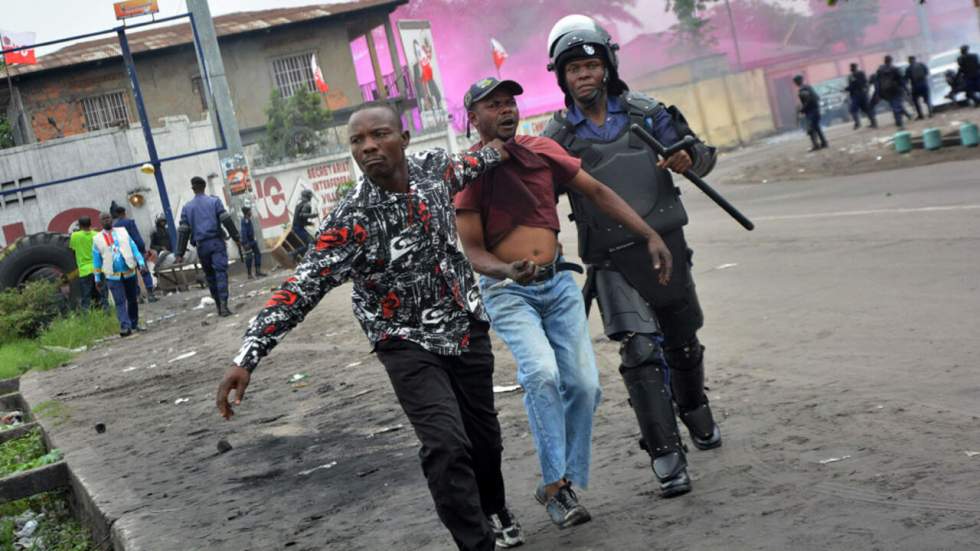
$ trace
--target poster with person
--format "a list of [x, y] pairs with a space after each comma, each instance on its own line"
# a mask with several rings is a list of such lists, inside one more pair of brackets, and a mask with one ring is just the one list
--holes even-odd
[[408, 76], [416, 97], [423, 128], [428, 126], [444, 124], [446, 119], [446, 106], [444, 101], [443, 84], [435, 50], [430, 22], [423, 20], [400, 20], [397, 25], [409, 72]]

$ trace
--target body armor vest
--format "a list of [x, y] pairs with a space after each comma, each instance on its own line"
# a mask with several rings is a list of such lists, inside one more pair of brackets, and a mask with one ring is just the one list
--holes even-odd
[[[628, 130], [633, 123], [646, 127], [645, 120], [664, 106], [652, 99], [629, 93], [625, 97], [630, 123], [614, 141], [606, 143], [597, 142], [576, 137], [573, 126], [558, 112], [544, 132], [545, 136], [552, 138], [571, 154], [581, 159], [583, 169], [598, 180], [611, 188], [663, 237], [687, 224], [688, 216], [679, 198], [680, 190], [674, 186], [670, 173], [655, 166], [658, 160], [656, 154]], [[637, 243], [644, 243], [642, 237], [631, 232], [601, 212], [597, 206], [575, 191], [566, 189], [572, 209], [572, 218], [577, 227], [580, 254], [584, 262], [591, 264], [603, 263], [610, 258], [610, 252]]]

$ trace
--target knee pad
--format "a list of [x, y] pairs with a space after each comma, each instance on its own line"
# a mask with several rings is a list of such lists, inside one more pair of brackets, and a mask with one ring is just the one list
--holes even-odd
[[667, 364], [672, 370], [683, 371], [695, 370], [701, 368], [703, 364], [703, 355], [705, 348], [699, 341], [696, 335], [693, 338], [682, 346], [665, 349], [664, 353]]
[[665, 365], [664, 354], [661, 344], [662, 338], [658, 335], [649, 334], [643, 333], [636, 333], [627, 337], [622, 343], [620, 349], [621, 362], [622, 364], [621, 371], [624, 369], [634, 368], [648, 364], [654, 364], [662, 367]]

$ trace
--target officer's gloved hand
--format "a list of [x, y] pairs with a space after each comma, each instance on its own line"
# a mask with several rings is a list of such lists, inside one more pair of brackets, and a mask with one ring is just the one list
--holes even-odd
[[669, 157], [665, 159], [660, 159], [656, 165], [660, 168], [670, 170], [676, 173], [682, 173], [689, 169], [693, 166], [693, 162], [688, 152], [684, 150], [680, 150]]

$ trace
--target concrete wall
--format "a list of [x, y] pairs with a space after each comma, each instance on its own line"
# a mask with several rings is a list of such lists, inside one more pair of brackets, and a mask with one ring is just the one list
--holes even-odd
[[676, 105], [684, 115], [692, 129], [707, 143], [722, 148], [739, 146], [776, 131], [767, 97], [765, 76], [763, 70], [754, 70], [675, 86], [659, 88], [644, 92], [667, 105]]
[[[43, 188], [36, 190], [36, 198], [21, 204], [7, 202], [0, 210], [0, 227], [3, 231], [2, 244], [6, 245], [19, 235], [45, 231], [64, 231], [81, 216], [107, 210], [112, 200], [126, 207], [146, 240], [152, 228], [154, 217], [163, 210], [153, 176], [144, 174], [135, 169]], [[148, 159], [141, 129], [113, 129], [94, 132], [41, 143], [0, 150], [0, 182], [30, 179], [30, 183], [37, 184], [119, 166], [143, 162]], [[164, 164], [162, 169], [171, 203], [176, 211], [191, 198], [190, 178], [219, 172], [217, 154], [206, 154]], [[163, 128], [154, 129], [155, 140], [160, 151], [185, 152], [215, 147], [209, 121], [190, 123], [185, 120], [169, 120]], [[131, 207], [127, 201], [128, 192], [139, 189], [147, 202], [140, 208]]]
[[[362, 103], [362, 99], [355, 72], [346, 26], [343, 21], [327, 21], [272, 28], [264, 32], [222, 37], [219, 42], [239, 125], [243, 129], [265, 126], [265, 110], [274, 85], [272, 62], [275, 58], [314, 52], [330, 89], [325, 98], [325, 104], [333, 110]], [[15, 78], [15, 83], [22, 96], [27, 116], [39, 141], [87, 132], [81, 101], [84, 97], [125, 90], [131, 123], [137, 123], [138, 118], [129, 80], [120, 58], [90, 65], [69, 67]], [[193, 121], [203, 119], [206, 113], [192, 80], [200, 75], [193, 47], [189, 44], [161, 51], [135, 54], [135, 62], [151, 126], [162, 126], [161, 118], [182, 115]], [[53, 118], [61, 132], [48, 122], [48, 117]], [[381, 24], [384, 18], [377, 16], [377, 24]]]
[[[350, 180], [357, 182], [362, 175], [348, 152], [255, 169], [252, 176], [255, 193], [255, 210], [261, 222], [267, 247], [273, 246], [290, 227], [294, 209], [304, 188], [314, 191], [314, 207], [321, 218], [334, 207], [338, 199], [336, 189], [338, 185]], [[445, 131], [414, 136], [407, 151], [413, 153], [435, 148], [441, 148], [451, 151], [456, 151], [455, 137], [449, 126]]]

